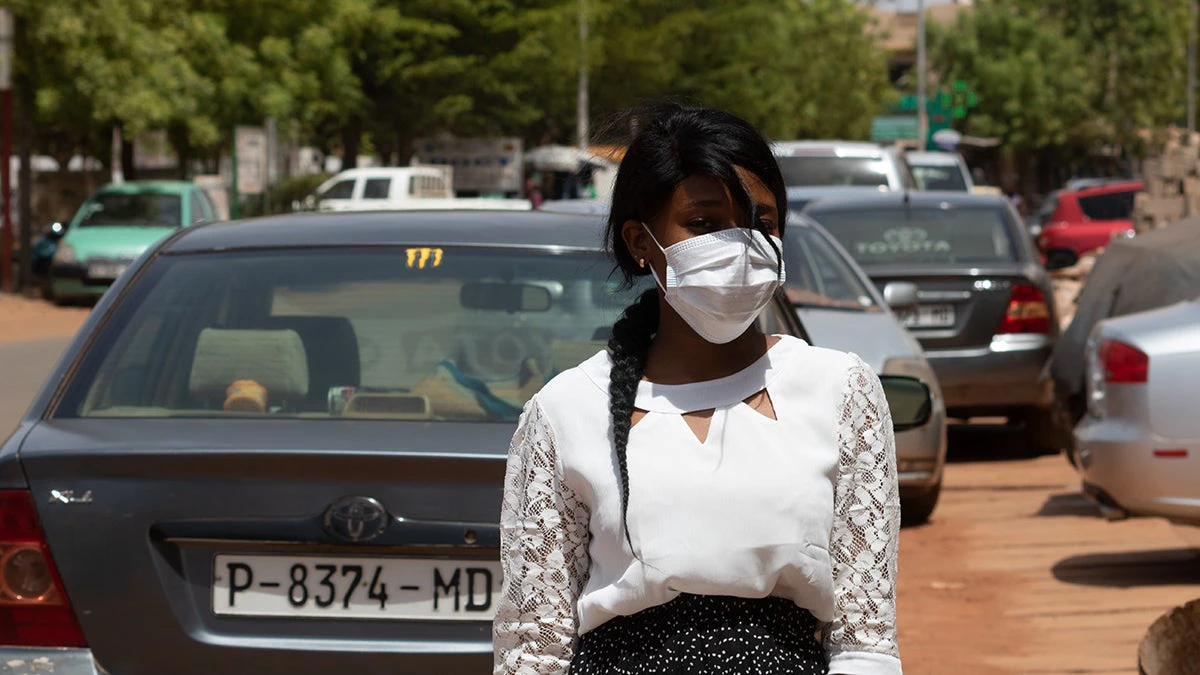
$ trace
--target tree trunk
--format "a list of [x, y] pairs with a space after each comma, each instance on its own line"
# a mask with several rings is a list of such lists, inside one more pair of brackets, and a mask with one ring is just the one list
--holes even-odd
[[356, 118], [351, 120], [344, 126], [342, 134], [343, 146], [343, 157], [342, 170], [357, 168], [360, 144], [362, 132], [362, 121]]
[[[35, 130], [33, 117], [35, 110], [33, 85], [33, 75], [29, 71], [35, 61], [28, 41], [25, 20], [18, 16], [13, 30], [16, 61], [22, 64], [14, 79], [17, 111], [17, 142], [20, 159], [18, 201], [20, 228], [19, 288], [28, 293], [33, 288], [32, 277], [32, 231], [37, 224], [33, 223], [32, 202], [33, 183], [32, 164], [33, 137]], [[10, 208], [7, 203], [3, 208]]]
[[137, 170], [134, 164], [134, 138], [126, 133], [122, 129], [121, 144], [121, 156], [122, 172], [123, 176], [126, 181], [137, 179]]

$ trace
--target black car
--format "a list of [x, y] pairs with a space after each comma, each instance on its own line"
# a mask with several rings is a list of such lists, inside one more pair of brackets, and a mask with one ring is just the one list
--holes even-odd
[[[949, 417], [1005, 416], [1014, 422], [1026, 422], [1032, 449], [1049, 452], [1061, 449], [1065, 437], [1049, 379], [1044, 367], [1060, 334], [1050, 279], [1010, 202], [1001, 196], [942, 192], [894, 192], [825, 199], [809, 204], [805, 212], [822, 224], [858, 262], [893, 305], [900, 305], [896, 313], [921, 343], [941, 383]], [[916, 297], [896, 298], [898, 294], [911, 295], [911, 286], [894, 282], [909, 282], [917, 286]]]

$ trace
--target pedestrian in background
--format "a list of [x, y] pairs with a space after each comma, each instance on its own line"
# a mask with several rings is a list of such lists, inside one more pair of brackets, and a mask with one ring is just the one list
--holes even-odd
[[555, 378], [527, 404], [510, 450], [501, 519], [503, 588], [494, 625], [495, 673], [657, 673], [723, 675], [784, 674], [899, 675], [895, 607], [899, 509], [893, 428], [880, 380], [859, 357], [810, 346], [795, 337], [762, 335], [755, 322], [786, 277], [781, 255], [787, 205], [784, 180], [767, 142], [749, 123], [719, 110], [669, 105], [642, 119], [618, 172], [607, 229], [612, 255], [627, 284], [651, 276], [655, 283], [616, 322], [607, 350]]
[[527, 177], [525, 181], [525, 193], [526, 197], [531, 203], [534, 210], [538, 210], [544, 201], [539, 181], [534, 178], [536, 174]]

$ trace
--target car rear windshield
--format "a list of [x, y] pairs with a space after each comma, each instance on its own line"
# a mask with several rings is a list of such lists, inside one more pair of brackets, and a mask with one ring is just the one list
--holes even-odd
[[912, 165], [912, 171], [921, 189], [936, 191], [969, 191], [962, 172], [958, 167], [950, 166]]
[[1017, 252], [1011, 233], [1011, 222], [1005, 211], [994, 207], [974, 208], [889, 207], [883, 208], [820, 211], [812, 214], [849, 252], [863, 266], [898, 264], [951, 264], [1017, 261]]
[[880, 307], [856, 271], [853, 262], [816, 228], [795, 226], [787, 231], [784, 251], [787, 272], [786, 291], [789, 300], [796, 305], [856, 311], [879, 311]]
[[1114, 220], [1130, 220], [1133, 211], [1136, 191], [1131, 190], [1088, 196], [1079, 196], [1078, 201], [1080, 208], [1088, 219], [1101, 221]]
[[525, 402], [550, 379], [604, 349], [613, 322], [638, 290], [621, 290], [608, 262], [597, 255], [523, 250], [421, 247], [196, 254], [161, 258], [146, 272], [98, 338], [58, 410], [59, 417], [222, 417], [359, 418], [462, 421], [513, 421]]
[[886, 160], [879, 158], [824, 156], [786, 156], [777, 158], [787, 186], [889, 186], [889, 181]]
[[82, 208], [83, 214], [79, 224], [83, 227], [98, 226], [143, 226], [176, 227], [182, 225], [181, 198], [174, 194], [146, 193], [109, 193], [93, 196]]

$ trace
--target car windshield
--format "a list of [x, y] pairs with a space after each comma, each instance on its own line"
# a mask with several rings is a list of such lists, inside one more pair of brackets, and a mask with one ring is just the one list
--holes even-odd
[[181, 199], [179, 195], [156, 193], [107, 193], [94, 196], [82, 207], [83, 216], [79, 223], [80, 227], [105, 226], [137, 226], [178, 227], [182, 224]]
[[914, 165], [910, 167], [921, 189], [936, 191], [968, 191], [968, 187], [961, 170], [956, 166]]
[[212, 417], [363, 418], [444, 421], [514, 421], [526, 401], [549, 380], [605, 348], [613, 321], [641, 289], [621, 289], [608, 261], [597, 255], [446, 247], [274, 251], [166, 256], [152, 266], [100, 336], [57, 414], [68, 417]]
[[853, 265], [837, 247], [815, 228], [795, 226], [787, 230], [784, 251], [787, 278], [785, 288], [789, 300], [795, 305], [857, 311], [879, 311], [880, 309], [865, 284], [856, 272]]
[[783, 156], [777, 158], [785, 179], [785, 183], [790, 186], [889, 186], [889, 181], [886, 159], [878, 158], [823, 156]]
[[812, 214], [849, 252], [861, 265], [986, 263], [1016, 260], [1016, 250], [1011, 236], [1009, 218], [1002, 209], [991, 207], [950, 208], [920, 207], [905, 208], [897, 206], [884, 208], [858, 208], [842, 210], [821, 210]]

